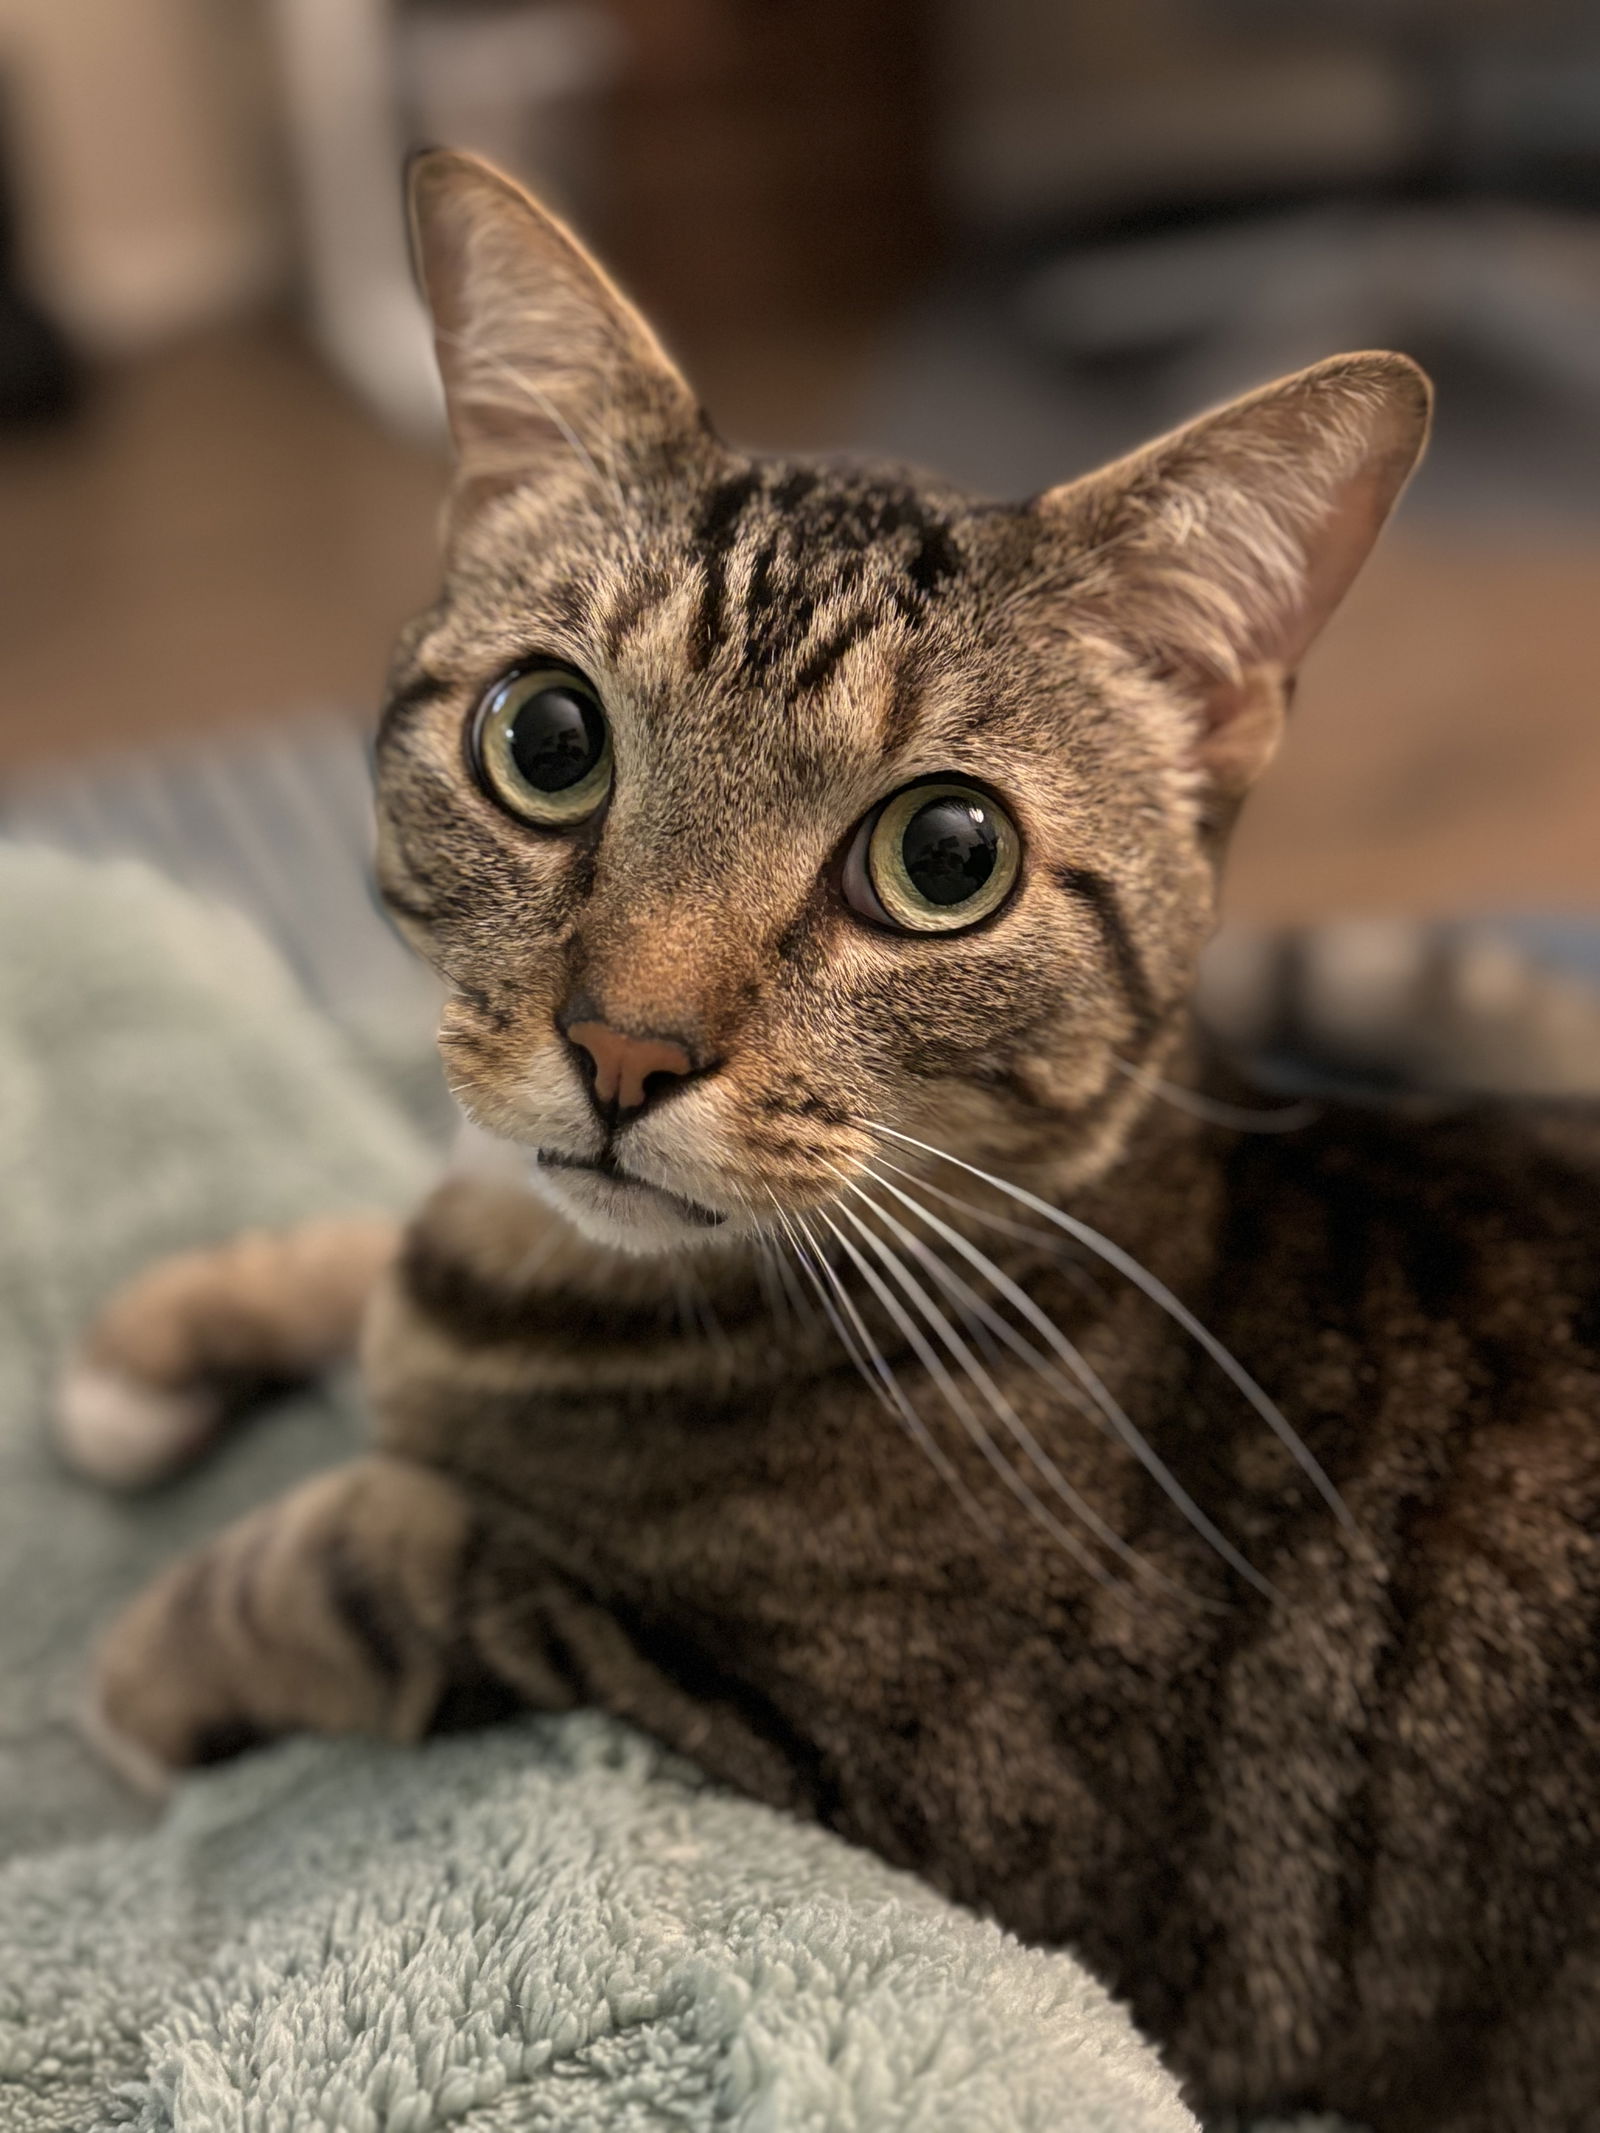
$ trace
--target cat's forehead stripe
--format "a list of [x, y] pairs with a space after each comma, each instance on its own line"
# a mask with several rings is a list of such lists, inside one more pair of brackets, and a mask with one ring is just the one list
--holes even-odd
[[881, 623], [882, 617], [870, 608], [862, 607], [813, 646], [796, 671], [793, 686], [794, 695], [805, 695], [820, 687], [834, 672], [854, 645]]
[[621, 584], [600, 629], [600, 635], [608, 660], [617, 660], [627, 639], [651, 612], [671, 595], [673, 584], [672, 574], [663, 567], [649, 566], [639, 569]]
[[686, 663], [695, 672], [724, 657], [747, 683], [779, 680], [790, 699], [807, 696], [826, 684], [852, 649], [879, 627], [922, 628], [935, 595], [962, 569], [963, 556], [949, 520], [900, 478], [749, 462], [715, 482], [701, 498], [692, 523], [689, 554], [700, 575], [700, 594], [688, 632]]
[[755, 467], [751, 467], [714, 485], [704, 500], [694, 528], [694, 543], [703, 571], [702, 597], [690, 644], [690, 664], [702, 669], [713, 655], [722, 634], [724, 601], [729, 557], [736, 544], [739, 526], [747, 505], [761, 488], [761, 474]]

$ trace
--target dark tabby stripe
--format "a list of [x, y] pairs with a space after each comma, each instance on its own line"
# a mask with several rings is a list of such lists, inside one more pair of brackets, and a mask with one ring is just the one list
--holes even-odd
[[[794, 1779], [800, 1796], [792, 1803], [825, 1823], [838, 1824], [843, 1806], [842, 1788], [825, 1750], [785, 1715], [776, 1699], [760, 1691], [752, 1677], [753, 1669], [738, 1664], [739, 1655], [729, 1649], [722, 1658], [713, 1653], [712, 1640], [727, 1646], [726, 1627], [708, 1624], [704, 1633], [696, 1633], [658, 1612], [606, 1592], [584, 1592], [585, 1602], [609, 1616], [643, 1660], [700, 1705], [734, 1713], [745, 1731], [774, 1748]], [[584, 1700], [594, 1700], [599, 1684], [589, 1684]]]
[[422, 672], [389, 696], [380, 715], [377, 740], [379, 746], [402, 735], [420, 713], [449, 694], [454, 684], [433, 675]]
[[641, 567], [637, 577], [625, 586], [603, 623], [602, 634], [608, 658], [615, 660], [628, 637], [650, 612], [669, 595], [673, 582], [669, 572]]
[[833, 674], [849, 651], [877, 625], [879, 618], [869, 610], [862, 610], [840, 626], [809, 653], [795, 674], [794, 693], [802, 696], [816, 689]]
[[403, 1678], [407, 1665], [406, 1642], [398, 1625], [392, 1620], [380, 1590], [336, 1529], [324, 1543], [322, 1562], [326, 1594], [332, 1610], [360, 1648], [372, 1668], [391, 1688]]
[[[509, 1290], [498, 1287], [467, 1267], [449, 1250], [436, 1247], [420, 1226], [409, 1231], [398, 1271], [408, 1299], [460, 1342], [469, 1343], [552, 1342], [564, 1347], [678, 1344], [686, 1332], [677, 1298], [669, 1294], [632, 1308], [614, 1302], [597, 1303], [571, 1290], [537, 1288]], [[744, 1312], [719, 1302], [719, 1315], [725, 1332], [736, 1329], [755, 1307], [754, 1300]]]
[[690, 647], [691, 664], [700, 669], [708, 663], [721, 637], [728, 559], [736, 543], [739, 525], [746, 508], [762, 486], [761, 473], [752, 467], [714, 486], [707, 498], [696, 523], [694, 537], [704, 579], [699, 611]]
[[1164, 1016], [1110, 880], [1093, 869], [1081, 866], [1058, 867], [1055, 877], [1060, 887], [1086, 905], [1095, 918], [1135, 1022], [1140, 1047], [1150, 1043]]

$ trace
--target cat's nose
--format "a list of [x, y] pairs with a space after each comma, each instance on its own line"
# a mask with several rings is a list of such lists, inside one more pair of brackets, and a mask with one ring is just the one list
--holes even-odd
[[604, 1113], [639, 1112], [694, 1071], [694, 1062], [685, 1044], [664, 1035], [633, 1035], [616, 1030], [600, 1020], [584, 1019], [563, 1024], [568, 1041], [585, 1057], [592, 1069], [591, 1089], [595, 1103]]

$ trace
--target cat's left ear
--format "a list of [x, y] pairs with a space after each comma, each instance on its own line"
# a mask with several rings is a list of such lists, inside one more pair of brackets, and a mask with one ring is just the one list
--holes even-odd
[[1432, 391], [1420, 367], [1397, 353], [1367, 353], [1332, 358], [1219, 409], [1104, 470], [1042, 496], [1035, 507], [1061, 536], [1059, 576], [1073, 613], [1178, 686], [1196, 707], [1195, 757], [1211, 792], [1224, 802], [1239, 798], [1271, 758], [1282, 728], [1290, 683], [1303, 655], [1349, 588], [1401, 493], [1427, 439]]
[[695, 397], [645, 322], [568, 229], [509, 178], [478, 157], [454, 150], [427, 150], [408, 165], [407, 190], [415, 263], [435, 324], [436, 348], [458, 460], [458, 498], [478, 501], [505, 488], [533, 483], [552, 473], [585, 473], [597, 482], [615, 479], [615, 460], [698, 435], [701, 421]]

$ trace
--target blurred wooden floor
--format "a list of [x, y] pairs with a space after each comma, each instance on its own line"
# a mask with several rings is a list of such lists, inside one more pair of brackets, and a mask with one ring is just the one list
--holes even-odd
[[271, 325], [222, 329], [99, 378], [86, 417], [64, 430], [0, 442], [0, 770], [27, 761], [331, 705], [375, 706], [390, 640], [399, 621], [431, 595], [433, 524], [443, 475], [437, 459], [383, 435], [309, 357], [292, 332]]
[[[395, 625], [431, 595], [440, 462], [379, 433], [285, 329], [261, 325], [217, 332], [106, 378], [89, 417], [70, 432], [0, 443], [0, 773], [22, 764], [337, 705], [370, 715]], [[1427, 526], [1405, 527], [1386, 545], [1307, 667], [1289, 742], [1246, 815], [1231, 881], [1230, 910], [1262, 921], [1364, 911], [1444, 912], [1505, 906], [1600, 907], [1600, 498], [1594, 530], [1563, 537], [1454, 538]], [[778, 373], [758, 352], [731, 352], [711, 395], [731, 432], [825, 441], [846, 400], [852, 352], [841, 348]]]

